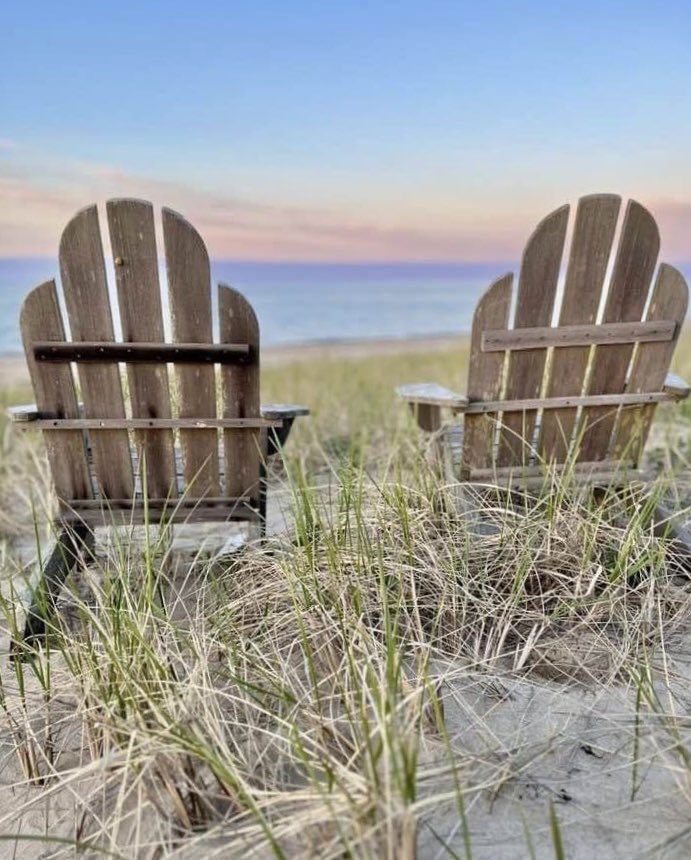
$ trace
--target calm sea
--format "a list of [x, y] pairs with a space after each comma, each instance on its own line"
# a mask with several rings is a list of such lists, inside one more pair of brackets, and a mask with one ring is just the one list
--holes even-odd
[[[403, 337], [468, 331], [476, 300], [493, 279], [512, 268], [506, 264], [299, 264], [219, 261], [212, 264], [213, 282], [226, 282], [243, 292], [253, 305], [260, 321], [263, 344], [273, 345], [322, 340], [386, 337]], [[18, 329], [18, 314], [22, 299], [31, 287], [57, 275], [55, 261], [47, 258], [0, 259], [0, 354], [22, 350]]]
[[[213, 282], [225, 282], [242, 291], [254, 306], [260, 321], [263, 343], [268, 345], [291, 344], [310, 341], [385, 337], [400, 338], [469, 331], [475, 303], [486, 287], [498, 276], [517, 267], [507, 263], [457, 264], [308, 264], [219, 261], [212, 264]], [[47, 258], [23, 258], [19, 259], [0, 259], [0, 354], [21, 351], [18, 327], [18, 312], [23, 297], [31, 287], [57, 275], [55, 261]], [[691, 275], [691, 264], [681, 267], [688, 280]]]

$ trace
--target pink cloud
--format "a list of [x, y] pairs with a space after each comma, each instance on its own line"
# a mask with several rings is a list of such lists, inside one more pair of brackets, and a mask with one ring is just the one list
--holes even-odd
[[408, 219], [398, 210], [390, 221], [382, 214], [369, 217], [323, 208], [263, 204], [220, 192], [209, 192], [180, 182], [135, 176], [115, 167], [97, 164], [75, 164], [54, 169], [49, 175], [36, 179], [27, 169], [0, 170], [0, 255], [56, 254], [61, 229], [78, 209], [93, 202], [101, 204], [111, 197], [138, 197], [178, 210], [193, 223], [203, 236], [213, 257], [279, 260], [448, 260], [497, 258], [515, 253], [520, 232], [512, 225], [478, 225], [417, 224], [415, 211]]
[[[381, 261], [389, 260], [434, 261], [517, 259], [534, 225], [546, 212], [537, 201], [513, 199], [491, 216], [470, 206], [436, 207], [425, 201], [426, 216], [419, 214], [416, 204], [390, 206], [391, 214], [382, 203], [375, 212], [353, 213], [352, 207], [328, 208], [264, 204], [228, 193], [203, 190], [179, 181], [136, 176], [114, 166], [92, 163], [62, 164], [41, 176], [17, 165], [9, 166], [0, 164], [0, 256], [40, 254], [55, 256], [62, 228], [77, 210], [93, 202], [102, 204], [110, 197], [136, 197], [152, 200], [157, 207], [164, 205], [183, 213], [201, 232], [213, 257], [276, 260], [348, 260]], [[660, 223], [664, 257], [670, 261], [691, 259], [691, 202], [661, 200], [647, 204]]]
[[662, 258], [672, 261], [691, 261], [691, 202], [664, 200], [652, 201], [649, 206], [659, 225], [662, 245], [661, 252]]

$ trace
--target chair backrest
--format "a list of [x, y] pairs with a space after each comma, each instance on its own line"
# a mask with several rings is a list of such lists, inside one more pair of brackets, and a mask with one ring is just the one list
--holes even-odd
[[474, 315], [467, 394], [470, 402], [464, 421], [463, 464], [467, 477], [480, 479], [484, 473], [570, 462], [616, 467], [624, 461], [636, 466], [658, 401], [670, 399], [661, 391], [687, 307], [688, 290], [683, 276], [671, 266], [657, 263], [660, 240], [656, 223], [648, 211], [635, 201], [629, 201], [620, 223], [621, 198], [611, 195], [591, 195], [579, 200], [570, 240], [570, 249], [563, 279], [561, 273], [570, 209], [566, 205], [549, 214], [532, 233], [523, 255], [511, 326], [513, 275], [500, 277], [481, 298]]
[[[155, 520], [163, 509], [193, 511], [196, 519], [252, 519], [259, 503], [260, 454], [259, 435], [268, 422], [261, 420], [259, 396], [259, 328], [252, 307], [237, 291], [221, 284], [218, 295], [219, 332], [216, 342], [213, 336], [210, 267], [206, 247], [196, 230], [177, 213], [163, 208], [162, 217], [168, 301], [162, 301], [153, 207], [146, 201], [122, 199], [107, 201], [106, 210], [122, 339], [116, 342], [97, 207], [80, 210], [63, 231], [59, 252], [60, 276], [70, 335], [68, 342], [54, 280], [36, 287], [25, 299], [21, 313], [21, 332], [55, 485], [64, 516], [75, 515], [88, 521], [98, 519], [103, 507], [141, 515], [146, 501], [147, 517]], [[164, 307], [169, 307], [172, 343], [165, 343]], [[224, 440], [219, 458], [219, 432]], [[170, 379], [168, 364], [176, 366]]]

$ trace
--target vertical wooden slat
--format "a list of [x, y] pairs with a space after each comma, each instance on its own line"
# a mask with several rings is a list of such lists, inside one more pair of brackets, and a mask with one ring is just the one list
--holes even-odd
[[[634, 200], [628, 204], [604, 313], [603, 322], [635, 321], [641, 320], [655, 267], [659, 248], [659, 235], [657, 227], [650, 213]], [[589, 394], [623, 393], [634, 344], [596, 346], [590, 379]], [[589, 407], [583, 414], [584, 430], [578, 459], [589, 462], [607, 458], [617, 411], [607, 407]]]
[[[112, 341], [114, 336], [103, 252], [96, 207], [92, 206], [79, 212], [68, 224], [61, 238], [59, 255], [62, 284], [73, 340]], [[91, 436], [95, 473], [102, 493], [108, 498], [127, 498], [133, 495], [133, 479], [128, 436], [125, 430], [93, 432]], [[125, 415], [120, 376], [117, 364], [79, 364], [79, 375], [86, 418], [119, 418]]]
[[[673, 340], [656, 343], [640, 343], [635, 355], [629, 380], [626, 387], [627, 394], [661, 390], [686, 314], [688, 303], [688, 287], [682, 274], [671, 265], [661, 264], [659, 269], [646, 319], [653, 321], [660, 320], [676, 320], [678, 324]], [[615, 430], [611, 456], [617, 458], [627, 455], [637, 463], [645, 443], [656, 408], [654, 404], [633, 409], [625, 409], [621, 411]]]
[[[195, 229], [176, 212], [163, 208], [163, 226], [173, 338], [177, 342], [211, 343], [213, 339], [209, 258], [203, 241]], [[218, 433], [214, 430], [180, 430], [185, 483], [192, 497], [219, 496]], [[216, 418], [215, 370], [212, 365], [181, 365], [176, 368], [180, 418]]]
[[[70, 365], [36, 362], [33, 355], [33, 342], [38, 341], [65, 341], [65, 333], [54, 281], [48, 281], [33, 289], [24, 300], [20, 315], [20, 325], [26, 357], [38, 409], [60, 418], [78, 418], [78, 403]], [[43, 435], [57, 496], [63, 502], [92, 498], [93, 494], [89, 474], [83, 435], [81, 431], [51, 431]]]
[[[225, 285], [219, 285], [220, 342], [246, 343], [250, 345], [249, 361], [241, 365], [226, 365], [221, 368], [221, 377], [224, 418], [247, 418], [260, 416], [259, 372], [259, 327], [254, 311], [249, 303], [240, 293]], [[257, 503], [259, 498], [260, 453], [258, 429], [250, 430], [224, 430], [225, 480], [225, 490], [228, 497], [248, 495]]]
[[[566, 205], [549, 214], [538, 226], [529, 240], [523, 255], [516, 305], [514, 328], [551, 325], [552, 315], [570, 208]], [[510, 354], [505, 400], [538, 398], [542, 385], [547, 349], [531, 349]], [[510, 413], [504, 416], [499, 442], [498, 465], [506, 466], [527, 464], [537, 414], [536, 410], [528, 410], [522, 413]]]
[[[622, 199], [613, 195], [593, 195], [581, 198], [578, 206], [558, 325], [592, 324], [596, 321]], [[591, 347], [568, 347], [554, 350], [550, 377], [547, 389], [547, 397], [582, 395]], [[545, 462], [563, 463], [567, 456], [577, 414], [577, 409], [545, 410], [543, 417], [538, 449]]]
[[[486, 330], [507, 328], [509, 319], [513, 274], [509, 273], [495, 281], [480, 299], [474, 314], [471, 338], [467, 394], [470, 401], [500, 400], [503, 368], [506, 352], [481, 352], [482, 333]], [[465, 415], [464, 422], [462, 467], [466, 469], [491, 467], [496, 415]]]
[[[106, 204], [124, 342], [164, 342], [164, 334], [153, 211], [150, 203], [137, 200], [111, 200]], [[146, 463], [146, 488], [150, 497], [165, 498], [177, 495], [176, 488], [173, 433], [168, 430], [147, 430], [135, 432], [136, 445]], [[171, 418], [171, 410], [167, 368], [165, 364], [131, 364], [127, 367], [132, 414], [134, 418]]]

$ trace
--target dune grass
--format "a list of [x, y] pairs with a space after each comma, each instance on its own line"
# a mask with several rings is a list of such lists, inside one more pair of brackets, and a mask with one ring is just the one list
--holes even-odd
[[[36, 856], [358, 858], [493, 858], [597, 856], [577, 853], [591, 808], [573, 803], [559, 775], [571, 758], [575, 728], [560, 715], [577, 702], [591, 721], [610, 714], [601, 734], [577, 734], [583, 766], [600, 765], [627, 796], [617, 815], [644, 816], [643, 802], [663, 791], [682, 817], [650, 837], [644, 848], [668, 857], [688, 840], [691, 818], [691, 766], [682, 641], [687, 636], [691, 593], [671, 542], [652, 534], [650, 501], [634, 488], [626, 498], [609, 492], [596, 499], [565, 478], [550, 477], [535, 499], [481, 490], [465, 497], [465, 516], [458, 513], [458, 489], [439, 480], [408, 414], [391, 397], [395, 383], [432, 380], [460, 389], [467, 357], [461, 348], [427, 355], [408, 354], [268, 368], [263, 377], [264, 399], [310, 403], [315, 416], [297, 428], [275, 482], [291, 509], [289, 532], [225, 557], [204, 546], [193, 552], [177, 552], [171, 528], [113, 533], [67, 591], [46, 651], [0, 667], [0, 728], [4, 754], [0, 835], [15, 856]], [[20, 624], [27, 575], [18, 553], [34, 526], [42, 534], [49, 497], [39, 440], [5, 432], [0, 480], [5, 641]], [[661, 410], [648, 456], [660, 474], [651, 493], [672, 499], [683, 516], [688, 495], [683, 479], [691, 412]], [[683, 347], [678, 370], [691, 363], [691, 350]], [[4, 392], [5, 403], [20, 401], [24, 391]]]

